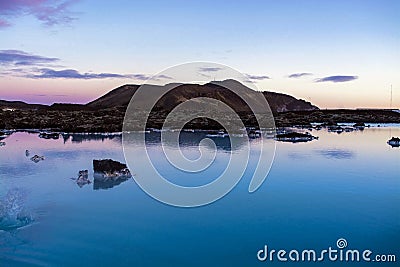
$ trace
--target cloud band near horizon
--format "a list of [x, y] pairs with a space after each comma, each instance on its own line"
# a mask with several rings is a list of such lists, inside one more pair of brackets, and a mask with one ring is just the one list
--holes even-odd
[[334, 76], [329, 76], [321, 78], [315, 80], [315, 82], [319, 83], [322, 82], [332, 82], [336, 83], [347, 82], [352, 81], [358, 79], [358, 76], [354, 76], [340, 75], [336, 75]]
[[58, 62], [61, 59], [57, 58], [47, 57], [33, 54], [29, 53], [19, 50], [0, 50], [0, 67], [1, 65], [5, 66], [9, 65], [22, 66], [34, 66]]
[[288, 75], [288, 78], [299, 78], [307, 76], [311, 76], [314, 74], [310, 73], [304, 72], [302, 73], [295, 73]]

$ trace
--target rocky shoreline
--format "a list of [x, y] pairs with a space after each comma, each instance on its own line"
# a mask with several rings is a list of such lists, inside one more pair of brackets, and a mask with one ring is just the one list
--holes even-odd
[[[0, 110], [0, 129], [8, 130], [15, 129], [23, 129], [28, 130], [32, 129], [47, 130], [54, 132], [77, 133], [96, 133], [121, 132], [125, 113], [125, 109], [121, 107], [96, 111], [61, 111], [39, 110], [24, 110], [4, 111]], [[400, 113], [395, 111], [387, 110], [317, 110], [313, 111], [300, 111], [282, 112], [274, 114], [275, 127], [284, 127], [301, 126], [305, 128], [310, 127], [312, 123], [323, 123], [327, 124], [344, 123], [355, 123], [359, 122], [372, 123], [400, 123]], [[187, 124], [185, 128], [195, 129], [212, 130], [222, 129], [220, 123], [203, 118], [199, 118]], [[145, 128], [150, 128], [161, 129], [166, 115], [162, 112], [152, 112]], [[246, 127], [257, 127], [254, 115], [248, 114], [239, 114]]]

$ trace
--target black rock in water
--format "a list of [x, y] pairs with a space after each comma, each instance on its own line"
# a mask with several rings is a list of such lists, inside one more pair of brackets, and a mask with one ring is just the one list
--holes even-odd
[[83, 186], [91, 183], [91, 182], [88, 177], [88, 170], [82, 170], [80, 171], [79, 171], [77, 180], [76, 181], [77, 185], [82, 188]]
[[306, 133], [302, 133], [292, 132], [288, 132], [290, 133], [286, 133], [278, 134], [276, 135], [276, 139], [277, 141], [292, 142], [306, 142], [314, 140], [319, 138], [311, 135], [312, 134]]
[[109, 159], [104, 159], [102, 160], [93, 160], [93, 164], [94, 172], [108, 172], [106, 173], [120, 172], [128, 167], [126, 166], [128, 165]]
[[365, 123], [362, 122], [358, 122], [354, 124], [353, 127], [366, 127]]
[[400, 138], [396, 137], [392, 137], [387, 143], [393, 147], [400, 147]]
[[130, 172], [126, 165], [117, 161], [109, 159], [102, 160], [93, 160], [94, 174], [94, 190], [103, 189], [109, 189], [120, 184], [125, 181], [132, 177]]

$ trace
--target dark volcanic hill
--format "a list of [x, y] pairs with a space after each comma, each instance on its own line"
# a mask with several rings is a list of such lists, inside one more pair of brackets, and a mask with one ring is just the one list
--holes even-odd
[[0, 107], [1, 109], [5, 108], [16, 109], [36, 109], [43, 108], [47, 107], [45, 105], [37, 104], [30, 104], [20, 101], [12, 101], [0, 100]]
[[288, 95], [280, 93], [270, 92], [264, 91], [262, 93], [267, 100], [269, 104], [272, 111], [276, 112], [299, 111], [303, 111], [318, 110], [319, 108], [311, 104], [311, 103], [301, 99], [296, 99], [295, 97]]
[[90, 102], [85, 106], [87, 106], [94, 109], [107, 108], [119, 106], [126, 106], [128, 105], [131, 98], [136, 91], [140, 86], [141, 85], [136, 85], [126, 84], [128, 85], [124, 85], [112, 90], [106, 94], [95, 100]]
[[[163, 86], [151, 85], [143, 85], [142, 88], [146, 90], [146, 95], [150, 96], [154, 93], [159, 92], [165, 92], [171, 88], [174, 88], [160, 99], [156, 106], [156, 110], [161, 110], [168, 111], [177, 105], [191, 99], [199, 97], [205, 97], [217, 99], [229, 105], [237, 112], [249, 112], [248, 108], [244, 102], [229, 89], [233, 89], [240, 92], [253, 100], [263, 110], [263, 103], [262, 99], [266, 98], [271, 108], [272, 112], [303, 111], [318, 110], [318, 108], [310, 103], [300, 99], [297, 99], [289, 95], [271, 92], [261, 92], [255, 91], [234, 80], [226, 80], [222, 81], [209, 83], [203, 85], [195, 84], [168, 84]], [[57, 103], [50, 105], [30, 104], [20, 101], [10, 101], [0, 100], [0, 108], [27, 109], [39, 109], [65, 111], [79, 111], [102, 110], [112, 108], [121, 107], [126, 108], [132, 97], [141, 85], [135, 85], [127, 84], [114, 89], [97, 99], [84, 105], [77, 104]], [[150, 101], [151, 97], [144, 96], [138, 102], [138, 107], [151, 105]]]
[[[205, 97], [217, 99], [227, 104], [239, 112], [247, 112], [248, 108], [242, 100], [229, 89], [237, 90], [248, 97], [252, 99], [259, 105], [263, 105], [262, 98], [266, 98], [273, 112], [319, 110], [317, 107], [306, 101], [297, 99], [291, 96], [279, 93], [269, 92], [258, 92], [253, 90], [234, 80], [226, 80], [224, 81], [208, 83], [203, 85], [195, 84], [168, 84], [164, 86], [148, 85], [144, 85], [140, 90], [145, 90], [149, 96], [155, 91], [160, 91], [164, 92], [168, 90], [172, 87], [176, 87], [161, 98], [155, 109], [168, 111], [177, 105], [191, 99], [198, 97]], [[87, 104], [86, 107], [93, 109], [103, 109], [121, 106], [126, 107], [133, 96], [140, 86], [138, 85], [124, 85], [113, 90], [101, 97]], [[150, 101], [150, 97], [144, 97], [138, 100], [139, 109], [140, 105], [147, 106], [151, 105]]]

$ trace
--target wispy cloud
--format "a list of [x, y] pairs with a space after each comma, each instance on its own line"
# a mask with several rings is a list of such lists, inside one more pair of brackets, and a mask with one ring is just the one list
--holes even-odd
[[79, 0], [0, 0], [0, 16], [2, 17], [0, 20], [0, 28], [8, 27], [12, 25], [11, 21], [15, 18], [20, 16], [31, 15], [48, 26], [60, 24], [68, 24], [75, 20], [76, 18], [70, 8], [72, 4]]
[[30, 74], [26, 75], [27, 78], [40, 79], [53, 79], [57, 78], [72, 79], [94, 79], [117, 78], [134, 78], [140, 80], [144, 79], [141, 74], [131, 75], [125, 75], [114, 73], [80, 73], [76, 70], [73, 69], [55, 70], [47, 68], [36, 69], [36, 74]]
[[129, 78], [128, 77], [143, 81], [145, 81], [151, 78], [149, 75], [141, 74], [133, 74], [129, 75], [124, 75], [125, 78]]
[[52, 63], [59, 61], [59, 59], [57, 58], [46, 57], [32, 54], [24, 52], [25, 51], [15, 50], [0, 50], [0, 65], [7, 66], [35, 66]]
[[200, 66], [199, 71], [204, 72], [217, 72], [223, 69], [224, 68], [216, 67], [201, 67]]
[[315, 82], [335, 82], [333, 83], [345, 82], [352, 81], [358, 79], [358, 76], [349, 76], [341, 75], [337, 75], [335, 76], [329, 76], [321, 78], [315, 80]]
[[58, 64], [60, 60], [59, 58], [42, 56], [18, 50], [0, 50], [0, 76], [10, 76], [37, 79], [103, 79], [112, 78], [133, 79], [142, 81], [151, 80], [169, 80], [173, 78], [163, 74], [153, 76], [151, 75], [139, 73], [135, 74], [130, 74], [112, 73], [106, 72], [102, 73], [88, 72], [82, 73], [73, 68], [58, 69], [63, 67]]
[[97, 73], [91, 72], [81, 73], [77, 70], [73, 69], [67, 69], [57, 70], [49, 68], [34, 68], [30, 70], [26, 70], [22, 72], [18, 71], [17, 75], [27, 78], [36, 79], [80, 79], [84, 80], [99, 79], [117, 78], [124, 79], [133, 79], [143, 81], [149, 80], [172, 79], [172, 78], [166, 75], [157, 75], [153, 76], [145, 74], [131, 74], [109, 73]]
[[310, 73], [307, 73], [303, 72], [305, 73], [295, 73], [288, 75], [288, 78], [300, 78], [306, 76], [310, 76], [314, 74]]
[[252, 79], [253, 81], [255, 80], [259, 81], [260, 80], [272, 79], [269, 76], [265, 75], [256, 75], [246, 74], [247, 78], [251, 81]]
[[153, 80], [151, 81], [168, 80], [174, 79], [172, 77], [162, 74], [158, 75], [154, 75], [154, 76], [146, 74], [123, 74], [125, 75], [120, 74], [118, 74], [122, 76], [119, 78], [131, 78], [142, 81]]
[[160, 80], [172, 80], [173, 78], [167, 75], [161, 74], [159, 75], [152, 76], [152, 77], [148, 79], [159, 81], [158, 80], [162, 79]]

